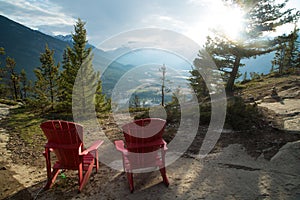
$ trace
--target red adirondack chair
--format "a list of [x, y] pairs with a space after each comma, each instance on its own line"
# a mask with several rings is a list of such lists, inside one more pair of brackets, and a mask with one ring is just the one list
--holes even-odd
[[[83, 138], [83, 127], [79, 124], [71, 122], [56, 120], [54, 120], [43, 122], [40, 126], [46, 136], [48, 141], [45, 146], [45, 150], [44, 155], [46, 159], [47, 175], [48, 180], [46, 185], [44, 189], [48, 189], [52, 187], [58, 175], [60, 169], [73, 170], [78, 170], [79, 182], [79, 193], [86, 184], [92, 172], [93, 168], [95, 168], [97, 173], [99, 167], [98, 158], [98, 150], [99, 146], [104, 142], [100, 140], [94, 142], [91, 147], [84, 149], [82, 138]], [[55, 153], [57, 160], [53, 166], [51, 171], [50, 151]]]
[[133, 178], [133, 170], [138, 169], [143, 169], [151, 167], [159, 167], [160, 172], [164, 182], [167, 187], [170, 184], [166, 175], [165, 162], [165, 154], [167, 149], [166, 142], [162, 139], [162, 135], [164, 131], [166, 125], [166, 121], [161, 119], [155, 118], [148, 118], [146, 119], [136, 120], [136, 121], [126, 124], [122, 126], [122, 130], [125, 138], [125, 143], [121, 140], [115, 141], [116, 149], [122, 153], [123, 163], [124, 170], [127, 175], [131, 193], [132, 193], [134, 189]]

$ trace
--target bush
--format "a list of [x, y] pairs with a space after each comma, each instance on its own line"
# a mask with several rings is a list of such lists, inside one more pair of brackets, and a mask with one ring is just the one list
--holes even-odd
[[230, 126], [231, 127], [235, 130], [246, 130], [250, 129], [254, 126], [257, 125], [258, 121], [262, 118], [258, 110], [257, 106], [249, 104], [245, 104], [242, 98], [238, 97], [232, 97], [234, 98], [229, 99], [227, 103], [227, 112], [226, 117], [225, 124]]
[[[225, 126], [233, 129], [234, 130], [246, 130], [250, 129], [258, 124], [262, 117], [258, 110], [257, 106], [245, 103], [241, 97], [233, 97], [227, 100], [227, 109], [226, 113]], [[167, 114], [167, 122], [173, 124], [180, 123], [181, 116], [182, 114], [180, 105], [174, 104], [169, 104], [165, 107]], [[209, 125], [211, 118], [211, 102], [206, 102], [199, 105], [200, 113], [200, 124], [205, 125]], [[136, 116], [135, 119], [149, 118], [149, 112], [145, 111]], [[188, 115], [183, 117], [191, 117], [191, 119], [195, 119], [195, 116], [189, 115], [193, 113], [193, 108], [185, 108], [187, 109], [191, 109], [191, 111], [185, 110], [186, 115]]]

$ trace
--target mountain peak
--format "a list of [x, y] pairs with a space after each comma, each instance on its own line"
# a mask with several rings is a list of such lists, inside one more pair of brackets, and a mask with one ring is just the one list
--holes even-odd
[[55, 35], [54, 37], [60, 40], [67, 42], [72, 42], [73, 40], [72, 35], [71, 34], [65, 35], [60, 35], [62, 34], [58, 35]]

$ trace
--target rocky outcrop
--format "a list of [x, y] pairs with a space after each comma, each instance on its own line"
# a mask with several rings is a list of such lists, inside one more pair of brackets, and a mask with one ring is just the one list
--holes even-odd
[[[280, 120], [282, 125], [278, 128], [289, 131], [294, 131], [300, 133], [300, 86], [293, 86], [295, 87], [290, 87], [288, 88], [282, 87], [278, 93], [274, 87], [270, 93], [270, 95], [265, 97], [261, 100], [256, 102], [260, 107], [266, 108], [272, 111], [276, 114], [273, 115], [274, 121], [279, 119]], [[272, 120], [270, 120], [270, 124], [273, 124]]]

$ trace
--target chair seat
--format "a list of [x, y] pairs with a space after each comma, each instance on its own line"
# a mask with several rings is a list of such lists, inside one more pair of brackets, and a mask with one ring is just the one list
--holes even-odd
[[[89, 153], [90, 154], [88, 154], [84, 156], [83, 157], [83, 170], [86, 171], [88, 170], [89, 165], [94, 164], [95, 160], [94, 156], [93, 155]], [[62, 169], [77, 170], [78, 168], [78, 166], [70, 165], [69, 166], [65, 165], [61, 165], [59, 161], [58, 161], [54, 164], [53, 169]]]

